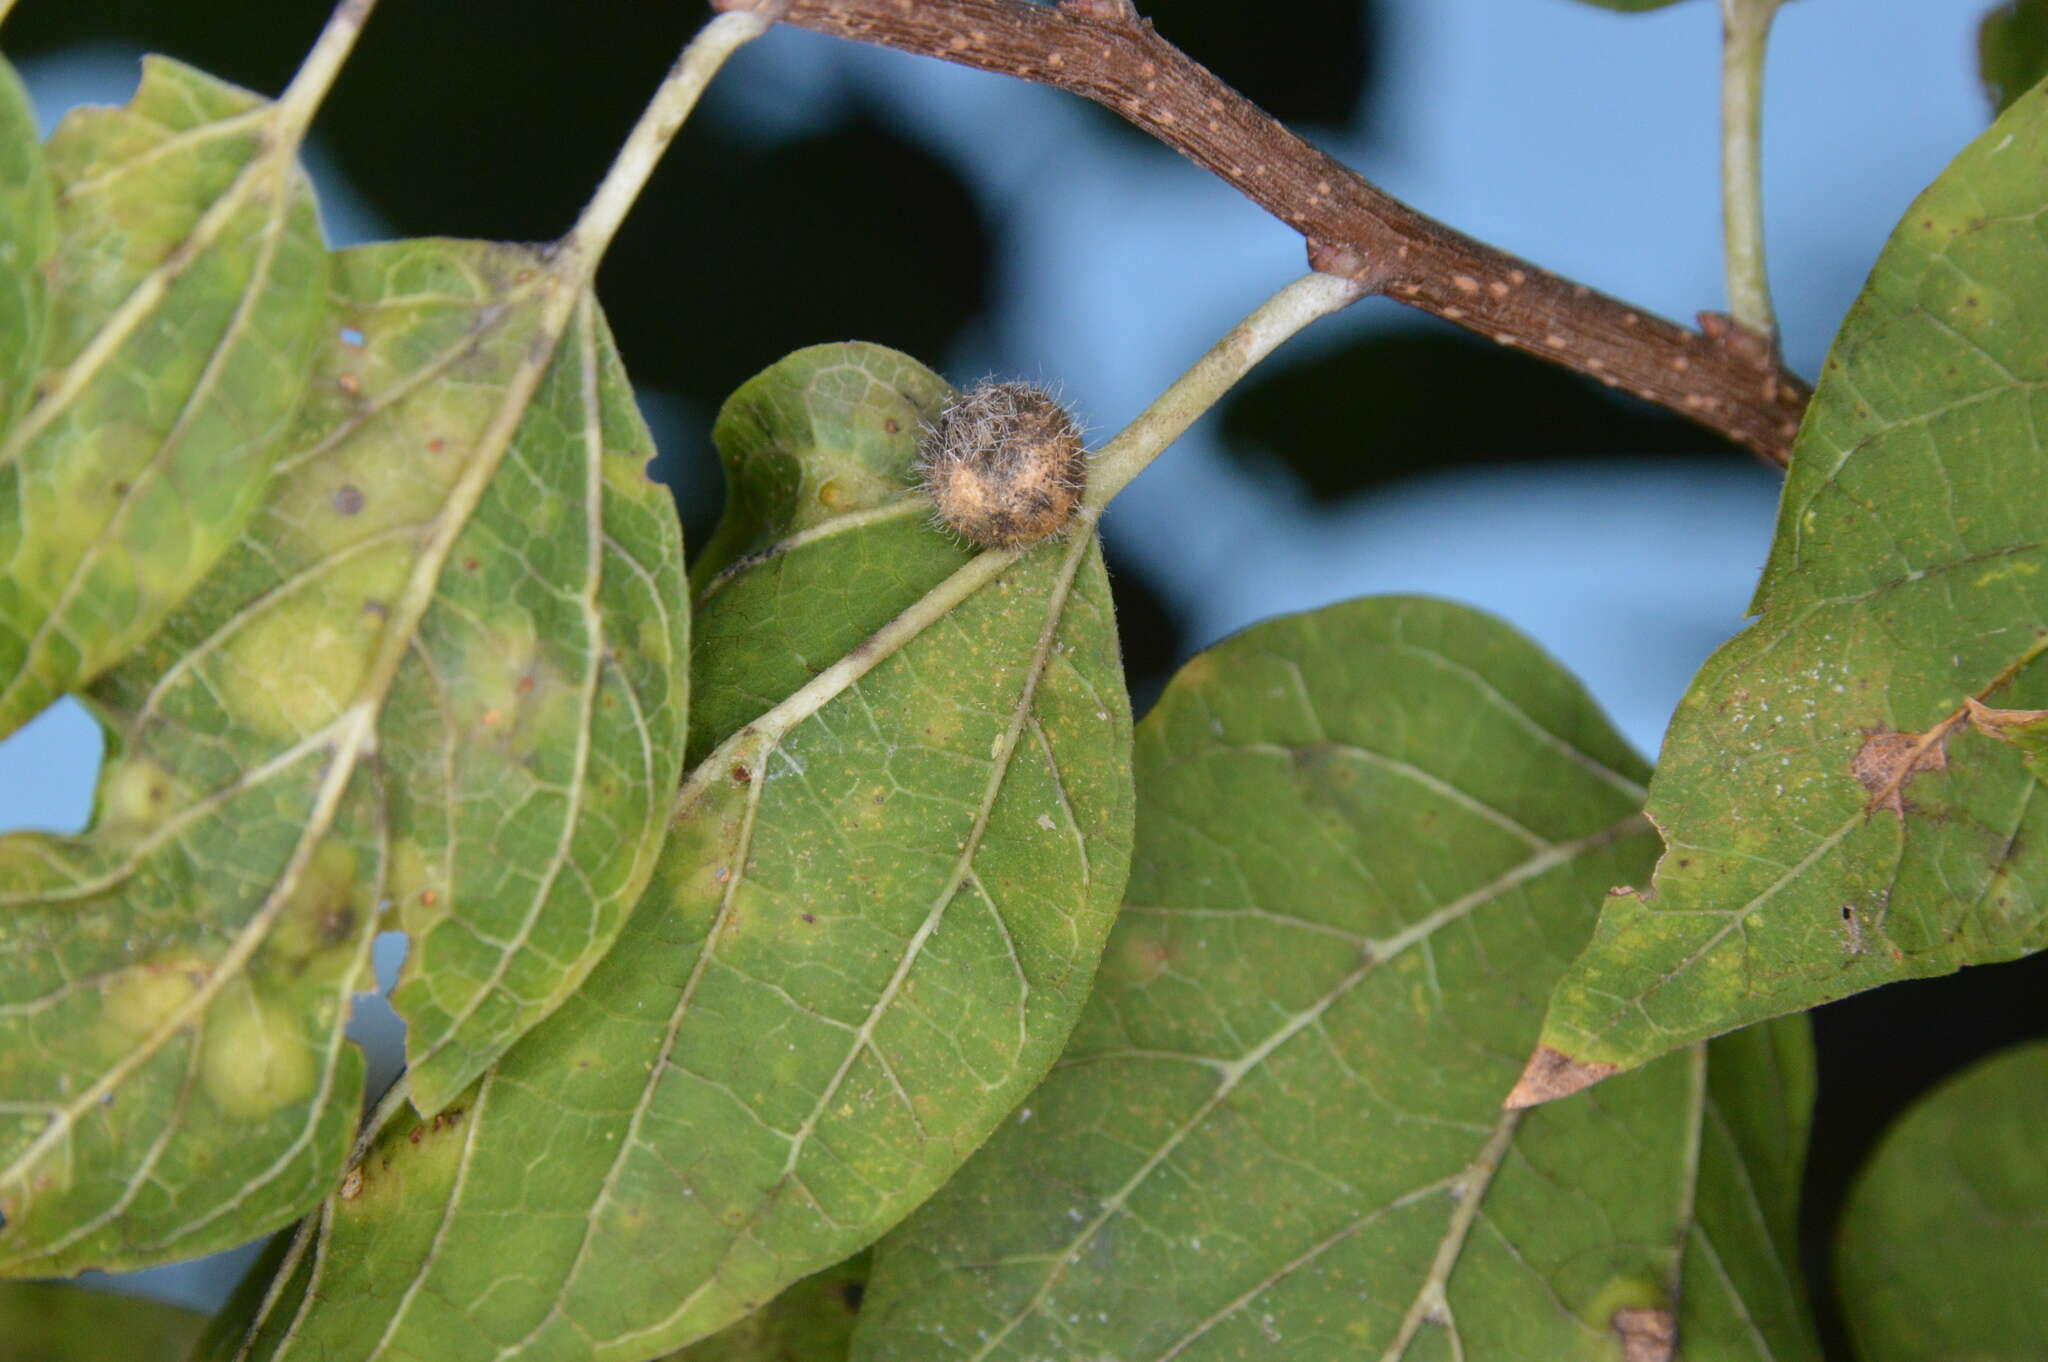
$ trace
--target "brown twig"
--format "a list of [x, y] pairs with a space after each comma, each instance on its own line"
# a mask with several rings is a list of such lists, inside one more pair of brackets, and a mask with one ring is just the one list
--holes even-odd
[[943, 59], [1064, 89], [1099, 102], [1221, 177], [1304, 236], [1314, 269], [1344, 275], [1485, 336], [1564, 365], [1671, 409], [1783, 466], [1810, 389], [1780, 364], [1771, 344], [1716, 314], [1703, 314], [1694, 332], [1515, 258], [1418, 213], [1301, 139], [1162, 38], [1123, 0], [1063, 0], [1057, 7], [1023, 0], [711, 0], [718, 9], [754, 11], [792, 26]]

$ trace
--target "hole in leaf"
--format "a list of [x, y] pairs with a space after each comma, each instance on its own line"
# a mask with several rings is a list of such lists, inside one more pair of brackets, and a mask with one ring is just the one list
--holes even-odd
[[91, 814], [93, 795], [106, 749], [99, 726], [76, 699], [62, 699], [0, 743], [0, 831], [31, 830], [71, 834], [83, 830]]
[[380, 932], [372, 943], [372, 963], [378, 988], [353, 994], [346, 1035], [364, 1051], [366, 1064], [365, 1100], [373, 1101], [385, 1091], [403, 1068], [406, 1026], [388, 1002], [409, 946], [409, 937], [401, 931]]

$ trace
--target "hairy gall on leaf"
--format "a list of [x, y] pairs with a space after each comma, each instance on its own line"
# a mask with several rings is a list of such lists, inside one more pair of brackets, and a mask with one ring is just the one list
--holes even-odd
[[1092, 533], [973, 556], [933, 525], [913, 485], [916, 429], [948, 391], [927, 369], [875, 345], [833, 345], [797, 352], [735, 393], [716, 427], [739, 507], [698, 598], [696, 741], [711, 744], [684, 784], [658, 871], [619, 943], [587, 983], [435, 1122], [397, 1110], [354, 1166], [361, 1177], [309, 1224], [284, 1287], [237, 1330], [249, 1345], [220, 1357], [361, 1362], [373, 1357], [460, 1362], [640, 1362], [713, 1333], [872, 1241], [942, 1184], [1049, 1068], [1079, 1013], [1128, 870], [1131, 809], [1128, 712], [1101, 556]]

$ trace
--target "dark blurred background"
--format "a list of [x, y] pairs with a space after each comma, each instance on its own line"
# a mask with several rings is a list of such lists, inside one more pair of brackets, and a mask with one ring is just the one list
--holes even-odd
[[[991, 371], [1059, 382], [1099, 434], [1108, 434], [1234, 319], [1304, 266], [1293, 235], [1102, 111], [1051, 92], [789, 32], [742, 52], [686, 129], [610, 254], [599, 286], [694, 545], [716, 519], [720, 482], [706, 433], [722, 396], [782, 353], [821, 340], [862, 337], [908, 350], [963, 383]], [[1768, 540], [1776, 477], [1698, 427], [1422, 316], [1377, 301], [1292, 343], [1127, 495], [1109, 521], [1109, 554], [1133, 693], [1144, 706], [1188, 653], [1256, 617], [1372, 590], [1423, 590], [1507, 614], [1576, 668], [1646, 750], [1698, 661], [1735, 629]], [[1161, 31], [1273, 112], [1427, 211], [1673, 316], [1721, 305], [1714, 172], [1714, 13], [1705, 0], [1630, 19], [1555, 0], [1142, 0]], [[385, 0], [320, 116], [312, 158], [334, 240], [437, 234], [543, 241], [564, 231], [674, 54], [705, 15], [695, 0]], [[1969, 68], [1970, 6], [1813, 0], [1787, 10], [1773, 57], [1770, 160], [1773, 263], [1791, 360], [1810, 373], [1897, 213], [1988, 116]], [[1805, 1206], [1806, 1259], [1831, 1354], [1848, 1356], [1826, 1289], [1826, 1247], [1850, 1177], [1887, 1121], [1930, 1084], [1980, 1054], [2048, 1030], [2048, 957], [1870, 993], [1815, 1014], [1823, 1074]], [[73, 101], [125, 99], [136, 53], [161, 50], [264, 93], [279, 91], [326, 16], [327, 0], [23, 0], [5, 35], [46, 115]], [[82, 822], [90, 732], [60, 714], [8, 745], [19, 760], [38, 742], [78, 768]]]

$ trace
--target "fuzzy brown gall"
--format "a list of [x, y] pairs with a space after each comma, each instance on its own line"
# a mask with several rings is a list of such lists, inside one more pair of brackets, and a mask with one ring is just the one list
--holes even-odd
[[1077, 512], [1086, 484], [1087, 457], [1079, 430], [1071, 416], [1045, 390], [1020, 382], [983, 382], [954, 397], [924, 433], [920, 448], [920, 476], [944, 527], [983, 548], [1018, 548], [1060, 532]]

